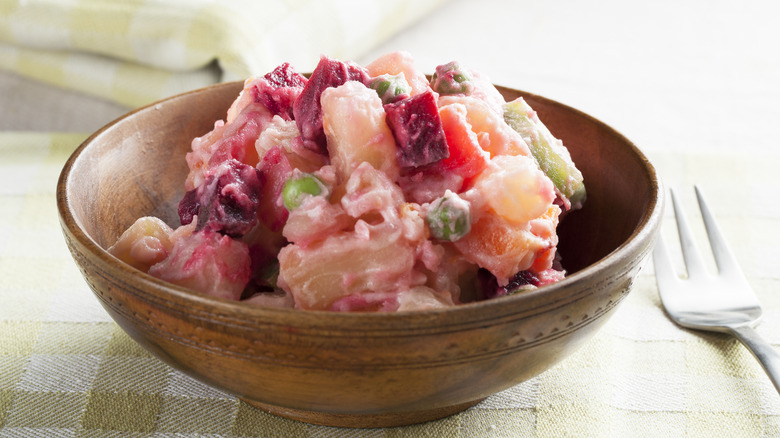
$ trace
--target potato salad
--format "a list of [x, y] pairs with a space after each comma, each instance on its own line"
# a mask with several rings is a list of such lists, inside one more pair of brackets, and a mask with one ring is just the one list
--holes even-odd
[[439, 65], [426, 77], [407, 52], [393, 52], [364, 66], [323, 56], [310, 75], [303, 75], [286, 62], [264, 76], [249, 78], [224, 117], [207, 134], [194, 139], [185, 158], [189, 171], [178, 207], [179, 224], [168, 224], [155, 217], [140, 217], [109, 250], [114, 256], [153, 276], [210, 296], [257, 305], [328, 311], [394, 312], [435, 309], [527, 291], [561, 280], [566, 275], [556, 250], [558, 221], [570, 210], [580, 208], [585, 200], [584, 180], [563, 143], [554, 137], [523, 98], [507, 102], [487, 77], [456, 62]]

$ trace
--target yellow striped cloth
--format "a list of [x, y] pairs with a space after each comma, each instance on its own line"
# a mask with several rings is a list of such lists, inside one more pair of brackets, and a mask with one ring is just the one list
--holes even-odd
[[249, 76], [264, 74], [283, 62], [289, 62], [301, 71], [310, 71], [322, 53], [340, 59], [353, 59], [433, 10], [447, 0], [388, 0], [376, 1], [348, 0], [69, 0], [0, 0], [0, 68], [48, 83], [107, 99], [132, 107], [146, 104], [177, 93], [224, 81], [244, 79]]
[[[651, 264], [642, 272], [633, 289], [601, 331], [580, 350], [550, 370], [522, 384], [495, 395], [465, 412], [437, 421], [400, 428], [352, 430], [304, 424], [267, 414], [177, 372], [139, 347], [109, 317], [85, 283], [68, 252], [58, 222], [55, 200], [56, 179], [66, 159], [86, 134], [0, 133], [0, 437], [410, 437], [741, 437], [780, 437], [780, 398], [756, 361], [737, 341], [725, 335], [699, 333], [680, 329], [668, 320], [661, 309]], [[780, 206], [766, 189], [777, 187], [780, 153], [768, 152], [755, 156], [678, 152], [659, 153], [649, 156], [667, 183], [682, 188], [696, 182], [709, 196], [710, 204], [765, 309], [765, 318], [757, 330], [777, 348], [780, 342], [780, 272], [777, 268], [777, 249], [780, 245]], [[693, 213], [692, 190], [680, 193]], [[669, 221], [662, 232], [673, 233], [673, 223]]]

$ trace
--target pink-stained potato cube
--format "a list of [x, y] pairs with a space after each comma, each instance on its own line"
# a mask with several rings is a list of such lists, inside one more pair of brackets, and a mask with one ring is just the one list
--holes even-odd
[[145, 272], [153, 265], [165, 259], [168, 255], [172, 248], [171, 235], [174, 231], [164, 221], [155, 217], [148, 216], [140, 218], [133, 223], [108, 250], [111, 254], [130, 265]]
[[149, 274], [172, 283], [212, 296], [232, 300], [238, 300], [250, 279], [251, 273], [251, 262], [247, 245], [243, 242], [204, 228], [204, 230], [179, 237], [175, 242], [169, 256], [149, 269]]
[[386, 122], [386, 117], [381, 100], [375, 91], [358, 82], [350, 81], [338, 87], [325, 89], [321, 97], [323, 124], [327, 140], [327, 146], [331, 161], [342, 179], [348, 179], [353, 170], [363, 162], [367, 162], [377, 169], [383, 171], [394, 181], [398, 178], [400, 170], [396, 157], [397, 147], [392, 133]]
[[491, 160], [488, 167], [477, 180], [473, 189], [480, 192], [488, 207], [508, 222], [521, 225], [545, 213], [553, 203], [556, 197], [553, 183], [539, 168], [534, 160], [525, 156], [496, 156]]
[[466, 119], [477, 136], [480, 144], [484, 150], [490, 153], [491, 157], [498, 155], [520, 155], [531, 156], [530, 150], [520, 134], [506, 124], [501, 113], [495, 112], [486, 102], [471, 96], [451, 95], [453, 96], [441, 96], [438, 101], [439, 107], [455, 104], [460, 104], [466, 107]]
[[399, 188], [382, 172], [375, 169], [368, 163], [364, 163], [355, 170], [346, 184], [347, 194], [340, 200], [344, 211], [356, 220], [352, 230], [339, 231], [304, 247], [293, 244], [283, 247], [279, 254], [279, 284], [292, 294], [297, 308], [310, 309], [328, 309], [338, 300], [356, 293], [389, 292], [406, 289], [423, 284], [426, 280], [425, 275], [415, 270], [418, 244], [425, 236], [422, 220], [408, 219], [408, 213], [402, 218], [403, 196]]

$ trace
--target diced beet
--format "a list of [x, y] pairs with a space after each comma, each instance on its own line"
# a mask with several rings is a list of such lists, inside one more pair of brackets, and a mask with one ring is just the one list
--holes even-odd
[[315, 152], [325, 153], [327, 149], [326, 139], [323, 127], [322, 112], [320, 101], [320, 96], [325, 89], [342, 85], [348, 81], [358, 81], [366, 85], [370, 78], [367, 70], [353, 63], [339, 61], [323, 56], [314, 70], [300, 95], [295, 102], [293, 108], [294, 118], [301, 134], [304, 147]]
[[242, 163], [236, 160], [223, 161], [206, 179], [202, 185], [186, 193], [179, 205], [179, 213], [182, 224], [190, 224], [196, 214], [198, 218], [196, 230], [208, 229], [233, 237], [240, 237], [250, 231], [257, 223], [257, 213], [260, 191], [260, 183], [259, 172], [253, 167]]
[[266, 106], [273, 114], [278, 115], [287, 120], [293, 120], [293, 105], [295, 101], [301, 93], [308, 81], [304, 76], [296, 72], [288, 63], [284, 63], [260, 79], [256, 81], [254, 90], [255, 101], [259, 102]]
[[301, 88], [305, 86], [308, 80], [302, 75], [296, 72], [292, 66], [288, 63], [283, 63], [272, 71], [263, 76], [273, 87], [296, 87]]
[[397, 102], [384, 105], [387, 123], [394, 135], [398, 148], [398, 162], [403, 167], [420, 167], [449, 157], [449, 151], [434, 95], [431, 90]]
[[260, 174], [261, 186], [261, 191], [258, 214], [260, 219], [270, 230], [275, 231], [281, 230], [290, 214], [281, 201], [281, 196], [283, 187], [286, 181], [292, 172], [292, 167], [287, 157], [282, 151], [282, 147], [276, 146], [267, 151], [258, 166]]
[[516, 273], [505, 286], [499, 286], [495, 276], [485, 269], [478, 270], [478, 280], [480, 288], [480, 299], [488, 299], [507, 295], [515, 292], [524, 286], [532, 286], [537, 287], [541, 285], [540, 280], [535, 273], [527, 270]]
[[182, 225], [190, 224], [198, 213], [200, 208], [200, 203], [198, 193], [198, 187], [185, 193], [184, 197], [181, 200], [178, 205], [178, 213]]
[[528, 285], [534, 286], [538, 286], [540, 283], [539, 279], [534, 272], [527, 271], [521, 271], [515, 274], [515, 275], [503, 289], [505, 289], [506, 293], [509, 293], [520, 287]]

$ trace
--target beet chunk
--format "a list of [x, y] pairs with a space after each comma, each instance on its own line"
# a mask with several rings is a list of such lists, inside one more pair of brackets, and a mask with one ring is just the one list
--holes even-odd
[[540, 285], [540, 281], [536, 274], [531, 271], [520, 271], [514, 275], [507, 285], [502, 287], [504, 294], [507, 294], [515, 292], [525, 286], [532, 286], [537, 287]]
[[431, 91], [425, 92], [397, 102], [384, 105], [387, 123], [394, 135], [398, 148], [398, 162], [403, 167], [420, 167], [449, 157], [449, 150], [435, 98]]
[[479, 299], [488, 299], [520, 292], [529, 287], [538, 287], [541, 283], [537, 275], [530, 271], [520, 271], [514, 275], [507, 285], [503, 286], [499, 286], [495, 276], [485, 269], [478, 270], [478, 280], [480, 288], [480, 295]]
[[302, 88], [307, 84], [307, 79], [302, 75], [296, 72], [292, 66], [288, 63], [283, 63], [272, 71], [266, 74], [264, 77], [273, 87], [295, 87]]
[[233, 237], [241, 237], [252, 229], [257, 223], [257, 211], [261, 186], [259, 172], [253, 167], [232, 159], [222, 163], [205, 179], [202, 185], [186, 193], [180, 202], [178, 208], [181, 223], [185, 225], [191, 223], [196, 214], [198, 219], [196, 230], [208, 229]]
[[308, 81], [304, 76], [298, 73], [291, 67], [289, 63], [284, 63], [255, 82], [254, 94], [255, 101], [261, 103], [275, 115], [279, 115], [286, 120], [292, 120], [294, 116], [293, 113], [293, 106], [295, 101], [301, 93]]
[[322, 118], [322, 110], [320, 102], [320, 96], [325, 89], [342, 85], [348, 81], [358, 81], [366, 85], [370, 78], [367, 70], [351, 62], [343, 62], [323, 56], [314, 70], [300, 95], [295, 102], [293, 108], [294, 118], [301, 134], [304, 147], [319, 153], [327, 153], [327, 147]]
[[199, 212], [200, 204], [198, 193], [198, 188], [196, 188], [186, 192], [184, 196], [180, 201], [178, 205], [178, 213], [181, 223], [184, 225], [190, 224]]

